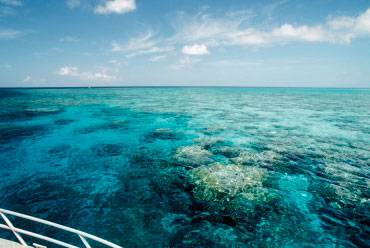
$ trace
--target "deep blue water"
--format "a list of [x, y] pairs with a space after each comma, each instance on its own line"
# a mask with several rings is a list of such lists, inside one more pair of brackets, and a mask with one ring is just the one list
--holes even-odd
[[[308, 89], [210, 88], [99, 88], [95, 89], [0, 89], [0, 207], [46, 219], [96, 235], [127, 247], [366, 247], [370, 242], [370, 90]], [[14, 220], [15, 225], [80, 245], [78, 238], [54, 230]], [[0, 230], [0, 237], [13, 238], [10, 233]]]

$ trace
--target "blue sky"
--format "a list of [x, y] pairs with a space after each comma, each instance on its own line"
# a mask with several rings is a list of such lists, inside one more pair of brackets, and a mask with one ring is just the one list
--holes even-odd
[[275, 1], [257, 0], [67, 0], [0, 0], [0, 87], [69, 86], [99, 85], [104, 86], [125, 85], [136, 86], [159, 85], [240, 86], [370, 87], [370, 0], [281, 0]]

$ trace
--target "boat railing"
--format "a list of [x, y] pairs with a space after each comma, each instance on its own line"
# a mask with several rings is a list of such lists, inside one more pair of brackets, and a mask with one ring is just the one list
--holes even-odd
[[[92, 248], [89, 244], [86, 239], [90, 239], [96, 241], [109, 247], [116, 248], [123, 248], [120, 246], [103, 239], [87, 233], [71, 228], [55, 223], [34, 217], [16, 212], [3, 209], [0, 208], [0, 214], [2, 218], [6, 224], [0, 224], [0, 228], [6, 229], [11, 231], [15, 236], [21, 245], [28, 246], [21, 236], [22, 234], [53, 243], [64, 247], [73, 248], [78, 248], [78, 246], [73, 245], [39, 234], [18, 228], [14, 227], [11, 221], [7, 217], [6, 215], [10, 215], [21, 218], [47, 225], [69, 232], [73, 233], [79, 236], [83, 244], [87, 248]], [[34, 244], [35, 247], [45, 247], [37, 244]]]

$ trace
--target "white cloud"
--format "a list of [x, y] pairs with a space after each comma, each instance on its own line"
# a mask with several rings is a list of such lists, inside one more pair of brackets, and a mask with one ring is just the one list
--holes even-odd
[[116, 69], [113, 71], [112, 72], [111, 68], [106, 67], [100, 68], [100, 71], [96, 72], [89, 72], [91, 71], [83, 72], [79, 72], [78, 68], [76, 67], [71, 66], [66, 66], [61, 68], [55, 73], [62, 76], [68, 76], [80, 79], [81, 80], [89, 80], [104, 81], [115, 80], [116, 76], [110, 74], [113, 72], [113, 73], [117, 73]]
[[156, 39], [152, 38], [154, 37], [154, 33], [150, 30], [145, 35], [138, 37], [132, 38], [127, 42], [125, 44], [121, 45], [115, 42], [112, 43], [112, 47], [111, 52], [122, 52], [126, 54], [126, 57], [131, 57], [143, 54], [148, 54], [168, 52], [174, 50], [174, 47], [170, 46], [159, 46], [160, 41]]
[[180, 59], [178, 64], [172, 65], [169, 66], [170, 69], [176, 69], [174, 70], [180, 69], [184, 67], [188, 67], [194, 64], [199, 62], [200, 60], [201, 59], [197, 59], [191, 58], [188, 56], [185, 57]]
[[81, 6], [82, 2], [81, 0], [67, 0], [66, 3], [67, 4], [69, 8], [73, 9], [74, 8]]
[[4, 29], [0, 29], [0, 39], [15, 39], [25, 34], [23, 33], [25, 32], [18, 30]]
[[22, 6], [22, 2], [19, 0], [0, 0], [0, 3], [9, 5], [14, 6]]
[[78, 42], [79, 40], [78, 38], [70, 36], [66, 36], [61, 38], [58, 40], [61, 42]]
[[67, 66], [60, 68], [60, 70], [55, 74], [66, 76], [78, 77], [80, 75], [78, 71], [78, 68], [76, 67], [72, 67]]
[[247, 19], [236, 16], [237, 17], [230, 16], [224, 19], [217, 19], [207, 15], [202, 15], [201, 18], [197, 17], [181, 24], [177, 34], [173, 39], [177, 41], [194, 42], [201, 42], [208, 46], [214, 46], [225, 45], [229, 46], [240, 45], [245, 46], [252, 45], [257, 46], [292, 40], [309, 41], [323, 41], [327, 39], [325, 32], [321, 26], [310, 27], [305, 25], [299, 26], [294, 26], [290, 24], [285, 24], [269, 31], [256, 29], [252, 27], [240, 28], [241, 24]]
[[22, 81], [23, 82], [29, 82], [33, 79], [29, 76], [26, 76]]
[[357, 32], [370, 34], [370, 7], [366, 12], [360, 15], [356, 20], [355, 30], [357, 31]]
[[223, 44], [228, 40], [230, 40], [229, 36], [233, 34], [238, 31], [238, 27], [245, 21], [251, 17], [243, 16], [227, 16], [223, 18], [213, 18], [207, 14], [198, 14], [194, 17], [190, 17], [183, 14], [179, 14], [177, 23], [173, 24], [177, 34], [170, 38], [170, 42], [177, 43], [184, 43], [182, 42], [191, 43], [200, 42], [204, 43], [208, 46], [215, 46]]
[[105, 72], [94, 72], [96, 73], [89, 72], [88, 72], [81, 73], [80, 78], [80, 79], [85, 80], [90, 80], [105, 81], [112, 80], [116, 79], [116, 77], [108, 74]]
[[16, 13], [16, 11], [11, 7], [3, 6], [5, 7], [0, 8], [0, 16], [15, 15]]
[[150, 61], [155, 62], [155, 61], [159, 61], [164, 59], [168, 56], [166, 55], [157, 55], [159, 56], [155, 56], [150, 59]]
[[182, 53], [189, 55], [205, 55], [209, 54], [209, 52], [206, 45], [204, 44], [199, 45], [197, 44], [193, 44], [195, 45], [188, 46], [184, 46], [182, 50]]
[[327, 23], [332, 32], [332, 37], [334, 37], [337, 41], [341, 39], [345, 41], [346, 43], [350, 43], [353, 38], [364, 36], [370, 36], [370, 8], [365, 11], [365, 12], [361, 14], [357, 17], [352, 17], [344, 16], [333, 18], [329, 18]]
[[331, 29], [336, 30], [344, 29], [353, 27], [356, 21], [356, 19], [351, 17], [346, 17], [342, 16], [344, 17], [338, 17], [334, 19], [329, 19], [327, 23]]
[[107, 14], [114, 13], [121, 14], [126, 13], [132, 11], [136, 9], [136, 5], [135, 0], [108, 0], [110, 1], [106, 1], [104, 5], [100, 5], [95, 8], [94, 12], [98, 14]]
[[224, 18], [215, 18], [208, 14], [199, 14], [193, 17], [189, 17], [179, 13], [179, 19], [174, 26], [176, 34], [168, 40], [173, 44], [184, 43], [201, 43], [208, 47], [221, 46], [264, 46], [282, 43], [293, 42], [319, 42], [342, 43], [350, 43], [353, 38], [368, 35], [370, 34], [370, 7], [368, 10], [357, 17], [346, 17], [328, 18], [327, 21], [317, 25], [295, 25], [287, 23], [277, 27], [258, 29], [247, 23], [251, 16], [226, 15]]
[[137, 54], [146, 54], [159, 53], [172, 51], [175, 48], [171, 46], [167, 46], [161, 47], [155, 46], [148, 49], [139, 51], [138, 50]]
[[264, 33], [260, 31], [253, 28], [248, 28], [248, 29], [237, 31], [239, 30], [235, 30], [235, 32], [229, 33], [227, 34], [226, 38], [222, 43], [222, 44], [227, 45], [244, 45], [242, 46], [251, 45], [265, 45], [269, 43], [267, 37], [265, 37]]
[[111, 74], [113, 73], [117, 73], [119, 71], [115, 70], [110, 69], [112, 68], [106, 67], [99, 67], [100, 71], [94, 72], [89, 71], [85, 72], [79, 72], [78, 68], [76, 67], [72, 67], [67, 66], [60, 68], [60, 69], [56, 74], [64, 76], [68, 76], [80, 79], [81, 80], [89, 80], [104, 81], [115, 80], [116, 76]]
[[133, 51], [144, 50], [149, 49], [155, 46], [158, 42], [158, 41], [152, 39], [154, 34], [152, 31], [148, 31], [146, 34], [140, 37], [132, 38], [129, 41], [122, 45], [116, 44], [118, 43], [113, 42], [113, 48], [110, 50], [113, 52], [124, 52]]
[[54, 51], [57, 52], [63, 52], [63, 50], [61, 48], [55, 47], [51, 49]]
[[14, 15], [17, 13], [15, 9], [23, 5], [22, 1], [18, 0], [0, 0], [0, 17], [3, 16]]
[[358, 36], [356, 35], [369, 34], [370, 32], [370, 7], [369, 9], [357, 17], [339, 16], [341, 17], [334, 18], [330, 18], [327, 22], [329, 26], [332, 30], [336, 30], [341, 31], [347, 33], [352, 32], [353, 35]]
[[294, 27], [293, 25], [289, 24], [285, 24], [277, 28], [274, 29], [270, 32], [268, 32], [262, 35], [271, 42], [275, 41], [274, 40], [275, 37], [277, 41], [280, 40], [296, 40], [312, 42], [319, 41], [324, 41], [328, 40], [327, 34], [324, 30], [322, 26], [316, 26], [312, 27], [304, 25]]
[[109, 60], [108, 62], [116, 66], [117, 67], [121, 65], [121, 62], [117, 60], [113, 59], [114, 60]]

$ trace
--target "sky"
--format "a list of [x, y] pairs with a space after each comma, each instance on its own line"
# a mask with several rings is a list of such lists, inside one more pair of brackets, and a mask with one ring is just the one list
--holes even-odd
[[370, 87], [370, 0], [181, 0], [0, 0], [0, 87], [109, 86], [237, 86], [270, 87]]

